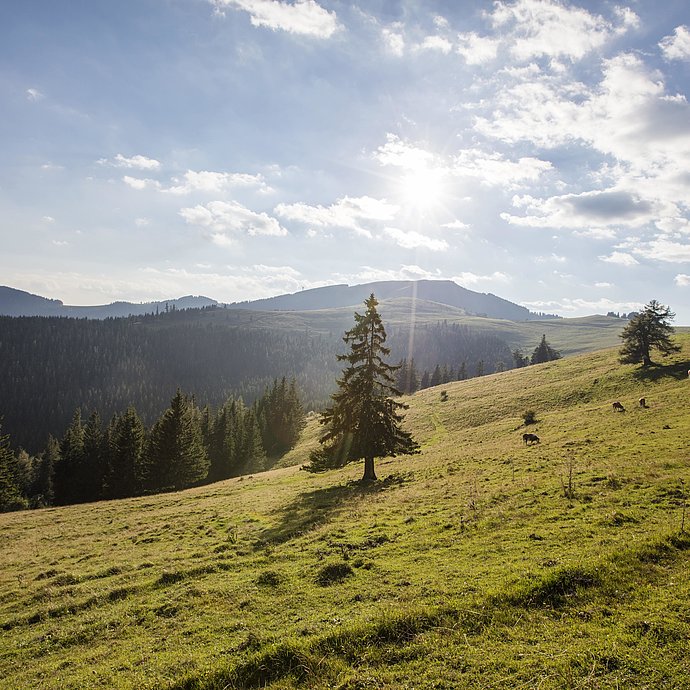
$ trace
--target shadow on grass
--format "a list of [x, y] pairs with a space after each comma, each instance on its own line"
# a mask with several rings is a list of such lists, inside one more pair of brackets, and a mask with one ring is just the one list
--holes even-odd
[[373, 495], [406, 481], [401, 475], [394, 474], [381, 481], [370, 482], [352, 481], [346, 483], [302, 493], [292, 502], [278, 511], [278, 525], [262, 530], [256, 547], [286, 542], [329, 521], [341, 508], [351, 508], [354, 503], [367, 496]]
[[687, 379], [690, 366], [690, 361], [684, 361], [665, 365], [656, 363], [648, 367], [642, 367], [634, 372], [633, 377], [639, 381], [653, 383], [665, 378], [673, 378], [677, 380]]

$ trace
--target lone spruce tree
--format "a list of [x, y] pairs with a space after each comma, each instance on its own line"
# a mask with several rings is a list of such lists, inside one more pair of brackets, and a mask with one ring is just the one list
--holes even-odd
[[382, 320], [376, 309], [378, 302], [372, 293], [365, 302], [366, 311], [363, 315], [355, 313], [355, 326], [344, 334], [343, 341], [350, 346], [350, 353], [337, 356], [338, 360], [348, 363], [337, 383], [339, 390], [332, 395], [333, 405], [325, 410], [320, 421], [327, 429], [320, 438], [322, 448], [312, 453], [309, 464], [304, 468], [310, 471], [320, 471], [342, 466], [352, 461], [364, 459], [363, 483], [376, 480], [374, 461], [376, 457], [389, 457], [418, 453], [420, 448], [408, 432], [401, 429], [402, 415], [399, 411], [408, 407], [392, 398], [401, 394], [395, 386], [394, 372], [399, 368], [388, 364], [382, 359], [390, 354], [390, 350], [384, 346], [386, 335]]
[[679, 351], [681, 349], [672, 343], [671, 338], [674, 331], [670, 323], [675, 317], [669, 306], [664, 306], [655, 300], [651, 300], [642, 311], [633, 317], [620, 335], [623, 344], [619, 352], [621, 363], [630, 364], [642, 363], [646, 367], [652, 365], [651, 354], [651, 348], [656, 349], [664, 355]]

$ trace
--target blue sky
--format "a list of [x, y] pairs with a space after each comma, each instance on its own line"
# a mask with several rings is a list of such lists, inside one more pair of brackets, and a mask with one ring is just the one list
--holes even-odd
[[145, 301], [199, 293], [223, 301], [252, 299], [334, 283], [358, 283], [381, 279], [444, 278], [481, 292], [491, 292], [534, 309], [569, 316], [632, 310], [655, 298], [676, 310], [678, 324], [690, 324], [690, 6], [683, 0], [572, 3], [541, 0], [478, 2], [301, 0], [149, 0], [46, 2], [25, 0], [0, 6], [0, 283], [75, 304], [101, 304], [116, 300]]

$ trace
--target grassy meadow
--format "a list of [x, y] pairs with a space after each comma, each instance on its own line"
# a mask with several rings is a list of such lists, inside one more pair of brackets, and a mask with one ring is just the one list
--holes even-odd
[[[407, 424], [423, 447], [420, 455], [377, 462], [378, 483], [360, 486], [361, 465], [314, 476], [299, 469], [318, 439], [318, 421], [312, 417], [301, 442], [275, 470], [178, 493], [0, 515], [0, 676], [3, 689], [169, 688], [174, 690], [250, 688], [690, 688], [690, 510], [686, 511], [690, 474], [690, 334], [677, 336], [683, 351], [650, 370], [618, 365], [615, 348], [429, 389], [408, 398]], [[522, 413], [533, 409], [538, 422], [525, 428]], [[523, 432], [537, 433], [542, 442], [526, 447]], [[611, 410], [614, 400], [624, 403], [625, 413]]]

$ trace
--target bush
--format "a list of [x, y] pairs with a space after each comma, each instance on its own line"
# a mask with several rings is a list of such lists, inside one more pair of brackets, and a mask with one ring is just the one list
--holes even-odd
[[325, 565], [318, 572], [316, 580], [319, 585], [326, 586], [341, 582], [354, 573], [352, 567], [347, 563], [341, 562], [343, 563], [333, 563]]
[[529, 425], [534, 424], [538, 421], [536, 416], [536, 412], [533, 410], [527, 410], [523, 412], [522, 416], [525, 426]]

